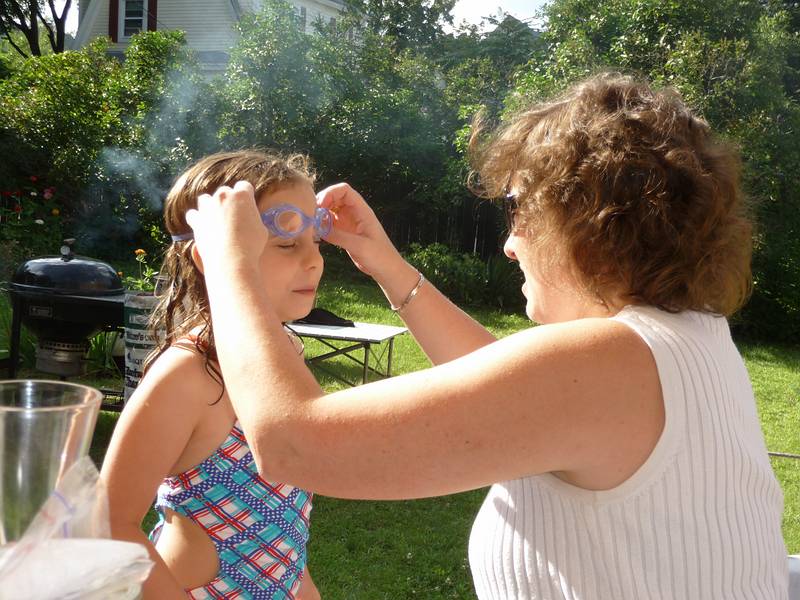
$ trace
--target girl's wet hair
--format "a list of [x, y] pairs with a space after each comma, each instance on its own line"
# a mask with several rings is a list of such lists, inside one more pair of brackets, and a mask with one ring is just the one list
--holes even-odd
[[740, 179], [741, 168], [738, 149], [713, 134], [708, 124], [688, 108], [676, 90], [651, 88], [647, 83], [616, 73], [603, 73], [578, 83], [553, 101], [532, 105], [515, 115], [490, 136], [477, 121], [471, 145], [481, 195], [497, 199], [514, 190], [517, 204], [514, 229], [546, 257], [572, 270], [587, 292], [603, 303], [620, 293], [627, 301], [655, 306], [671, 312], [694, 310], [731, 315], [747, 301], [751, 288], [752, 225], [745, 206]]
[[[266, 192], [272, 192], [296, 183], [309, 183], [313, 188], [315, 177], [307, 157], [299, 154], [286, 155], [254, 149], [208, 155], [190, 167], [178, 178], [167, 196], [164, 207], [165, 225], [170, 235], [181, 235], [191, 231], [185, 217], [187, 210], [197, 207], [197, 197], [203, 194], [213, 194], [220, 186], [232, 186], [239, 181], [248, 181], [253, 185], [257, 200]], [[192, 330], [199, 327], [199, 333], [191, 339], [194, 349], [204, 357], [206, 371], [223, 387], [217, 402], [225, 391], [221, 373], [216, 365], [217, 357], [208, 298], [204, 277], [192, 259], [193, 240], [172, 242], [166, 251], [159, 275], [164, 283], [164, 289], [148, 324], [158, 335], [158, 344], [145, 361], [144, 372], [173, 344], [187, 337]]]

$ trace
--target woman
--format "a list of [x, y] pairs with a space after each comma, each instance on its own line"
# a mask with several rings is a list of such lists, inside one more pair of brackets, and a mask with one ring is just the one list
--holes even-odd
[[527, 316], [542, 324], [499, 341], [451, 303], [399, 256], [361, 196], [344, 184], [319, 193], [318, 202], [338, 216], [328, 240], [345, 248], [359, 268], [373, 276], [434, 364], [433, 368], [325, 396], [293, 349], [262, 290], [256, 257], [268, 238], [252, 202], [252, 187], [243, 182], [199, 199], [199, 211], [187, 214], [205, 263], [220, 362], [236, 410], [263, 474], [328, 496], [372, 499], [418, 498], [492, 486], [472, 529], [469, 552], [478, 598], [689, 599], [785, 598], [786, 554], [781, 535], [782, 494], [770, 466], [745, 366], [731, 339], [726, 319], [746, 301], [750, 283], [751, 226], [744, 215], [736, 152], [715, 140], [706, 123], [692, 114], [674, 92], [657, 91], [620, 75], [606, 74], [579, 83], [559, 99], [524, 110], [478, 150], [478, 171], [488, 197], [510, 195], [512, 224], [505, 251], [524, 271]]

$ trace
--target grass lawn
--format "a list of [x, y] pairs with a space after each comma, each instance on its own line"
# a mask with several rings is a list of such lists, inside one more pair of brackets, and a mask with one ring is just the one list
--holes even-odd
[[[404, 502], [356, 502], [317, 497], [313, 514], [310, 569], [325, 599], [417, 599], [474, 598], [467, 559], [467, 542], [471, 524], [486, 491], [477, 491], [435, 499]], [[750, 371], [769, 450], [800, 454], [800, 349], [760, 345], [740, 345]], [[389, 310], [379, 290], [357, 277], [330, 278], [320, 294], [319, 305], [356, 320], [401, 325], [399, 318]], [[773, 458], [772, 463], [785, 492], [784, 535], [789, 553], [800, 553], [800, 460]], [[399, 374], [424, 368], [429, 363], [408, 334], [396, 339], [393, 372]], [[529, 326], [525, 317], [489, 310], [475, 310], [470, 313], [501, 337]], [[100, 463], [117, 417], [115, 413], [102, 412], [98, 422], [91, 452], [96, 462]], [[358, 366], [338, 358], [337, 370], [349, 378], [357, 378], [360, 372]], [[318, 372], [322, 385], [330, 391], [342, 385], [330, 376]], [[87, 381], [99, 387], [121, 387], [118, 380], [100, 380], [90, 377]], [[8, 308], [0, 303], [0, 348], [6, 348], [3, 313]], [[150, 529], [153, 518], [150, 514], [143, 528]], [[312, 351], [316, 342], [310, 340], [306, 347]]]

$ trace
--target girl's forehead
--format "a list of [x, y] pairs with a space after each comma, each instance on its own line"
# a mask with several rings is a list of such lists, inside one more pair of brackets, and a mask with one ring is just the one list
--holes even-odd
[[309, 182], [295, 182], [287, 183], [274, 190], [270, 190], [264, 193], [257, 200], [258, 209], [262, 212], [272, 207], [282, 204], [288, 204], [299, 207], [304, 213], [313, 215], [316, 207], [316, 197], [313, 188]]

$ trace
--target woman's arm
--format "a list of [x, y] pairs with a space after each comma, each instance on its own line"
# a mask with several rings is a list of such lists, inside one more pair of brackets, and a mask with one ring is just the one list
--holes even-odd
[[116, 426], [101, 471], [101, 478], [108, 492], [112, 538], [141, 543], [146, 547], [155, 565], [143, 587], [145, 599], [186, 599], [186, 593], [173, 576], [152, 544], [141, 530], [141, 523], [155, 496], [159, 483], [168, 474], [186, 446], [197, 421], [196, 391], [202, 396], [202, 390], [192, 390], [197, 360], [188, 351], [171, 349], [157, 361], [129, 401]]
[[203, 256], [219, 358], [231, 399], [249, 440], [261, 473], [326, 495], [355, 498], [410, 498], [452, 493], [530, 474], [559, 471], [567, 477], [604, 485], [625, 479], [647, 458], [664, 425], [660, 386], [652, 355], [639, 337], [624, 325], [604, 318], [535, 328], [509, 337], [438, 367], [323, 396], [314, 378], [296, 354], [265, 297], [257, 262], [265, 237], [252, 197], [252, 187], [244, 183], [200, 199], [201, 211], [187, 214]]
[[[415, 268], [408, 264], [392, 244], [373, 212], [360, 195], [347, 184], [337, 184], [318, 193], [318, 203], [336, 213], [336, 225], [326, 240], [344, 248], [359, 268], [372, 276], [382, 289], [388, 300], [393, 306], [400, 306], [419, 282], [419, 275]], [[440, 364], [469, 353], [494, 341], [494, 336], [450, 301], [429, 282], [425, 282], [411, 302], [398, 313], [433, 364]]]

